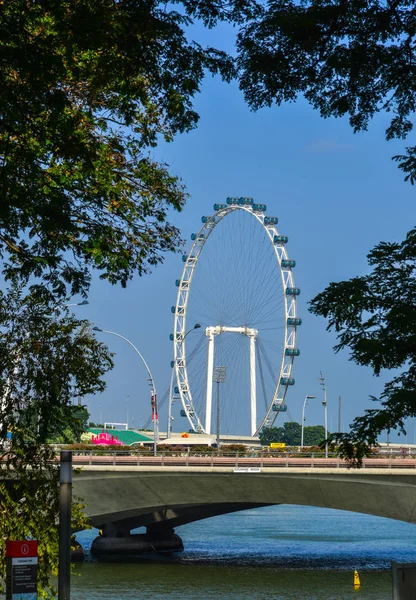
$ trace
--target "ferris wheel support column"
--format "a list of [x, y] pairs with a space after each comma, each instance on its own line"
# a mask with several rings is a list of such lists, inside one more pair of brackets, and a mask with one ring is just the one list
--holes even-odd
[[206, 434], [211, 434], [211, 420], [212, 404], [213, 382], [214, 358], [214, 341], [215, 335], [211, 327], [207, 327], [206, 332], [208, 339], [208, 352], [207, 375], [206, 409], [205, 426], [205, 430]]
[[255, 346], [257, 334], [252, 333], [249, 334], [250, 344], [250, 389], [251, 411], [251, 435], [254, 436], [257, 428], [256, 423], [257, 419], [256, 412], [256, 361]]

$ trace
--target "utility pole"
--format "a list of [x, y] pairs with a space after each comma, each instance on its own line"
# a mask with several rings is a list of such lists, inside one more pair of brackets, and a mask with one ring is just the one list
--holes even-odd
[[338, 430], [339, 434], [342, 430], [341, 417], [341, 396], [339, 396], [338, 399]]
[[304, 444], [304, 427], [306, 419], [305, 413], [308, 399], [312, 399], [316, 398], [316, 396], [310, 395], [306, 395], [304, 400], [302, 414], [302, 418], [301, 437], [301, 448], [303, 448]]
[[326, 390], [325, 379], [321, 370], [320, 374], [321, 376], [317, 379], [320, 381], [322, 389], [323, 389], [324, 400], [323, 400], [322, 404], [324, 408], [324, 417], [325, 437], [325, 455], [327, 459], [328, 457], [328, 434], [327, 411], [327, 401]]
[[158, 455], [157, 454], [157, 446], [159, 439], [159, 426], [158, 413], [157, 402], [156, 389], [155, 391], [153, 380], [151, 382], [152, 387], [151, 392], [151, 406], [153, 426], [154, 440], [153, 446], [154, 448], [154, 456]]
[[224, 383], [226, 379], [227, 371], [227, 366], [217, 366], [214, 370], [214, 375], [213, 379], [217, 384], [217, 436], [216, 440], [217, 444], [217, 451], [219, 451], [220, 443], [220, 383]]

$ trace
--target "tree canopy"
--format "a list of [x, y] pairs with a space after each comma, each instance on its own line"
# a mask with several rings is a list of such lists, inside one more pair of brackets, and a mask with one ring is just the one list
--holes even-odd
[[[301, 424], [294, 422], [285, 422], [282, 427], [273, 427], [265, 428], [260, 432], [259, 437], [262, 445], [268, 445], [274, 442], [284, 443], [288, 446], [300, 446], [301, 442]], [[319, 445], [325, 440], [325, 431], [324, 427], [320, 425], [314, 426], [304, 426], [304, 445], [307, 446]]]
[[[2, 479], [0, 483], [0, 573], [5, 573], [5, 539], [38, 538], [40, 551], [39, 580], [41, 597], [54, 597], [49, 582], [50, 572], [56, 572], [58, 551], [59, 481], [59, 469], [55, 460], [55, 451], [46, 443], [50, 437], [68, 428], [78, 434], [87, 415], [82, 407], [72, 406], [74, 396], [100, 392], [104, 387], [103, 375], [113, 366], [109, 350], [92, 335], [87, 322], [75, 319], [68, 309], [51, 307], [48, 301], [25, 291], [22, 286], [15, 283], [8, 290], [0, 292], [0, 457], [2, 464]], [[78, 501], [74, 501], [73, 527], [76, 531], [87, 526]]]
[[[405, 139], [413, 131], [416, 103], [416, 8], [412, 0], [273, 0], [262, 4], [257, 13], [241, 27], [237, 40], [237, 64], [240, 86], [248, 103], [253, 109], [295, 101], [302, 95], [323, 117], [347, 117], [354, 132], [366, 131], [373, 117], [382, 112], [390, 118], [385, 132], [386, 140]], [[349, 434], [336, 436], [342, 453], [359, 462], [382, 431], [397, 428], [403, 432], [405, 419], [416, 415], [415, 343], [416, 325], [414, 308], [416, 304], [415, 273], [416, 236], [413, 228], [402, 243], [381, 243], [369, 254], [369, 263], [373, 270], [370, 275], [330, 285], [311, 302], [311, 312], [329, 318], [329, 329], [334, 329], [340, 338], [336, 350], [347, 347], [351, 350], [351, 359], [358, 364], [369, 366], [377, 376], [384, 369], [402, 369], [387, 385], [379, 398], [381, 408], [368, 409], [365, 415], [354, 420]], [[412, 185], [416, 180], [416, 146], [410, 145], [399, 155], [393, 157]]]
[[[366, 130], [371, 119], [381, 111], [392, 115], [386, 131], [386, 139], [405, 139], [413, 128], [416, 103], [416, 14], [414, 0], [274, 0], [262, 5], [255, 17], [243, 27], [239, 34], [237, 43], [240, 86], [249, 105], [254, 109], [294, 101], [301, 95], [325, 118], [348, 116], [354, 132]], [[395, 158], [411, 183], [416, 182], [416, 146], [409, 146], [404, 154]]]
[[92, 269], [97, 269], [102, 278], [125, 285], [134, 273], [143, 274], [163, 259], [163, 252], [178, 250], [180, 242], [179, 230], [168, 221], [169, 210], [181, 210], [186, 198], [184, 187], [165, 165], [153, 160], [151, 151], [161, 138], [171, 142], [175, 134], [188, 131], [196, 125], [198, 118], [192, 104], [205, 72], [218, 73], [228, 81], [235, 73], [232, 60], [221, 50], [202, 47], [187, 36], [192, 13], [210, 21], [244, 15], [243, 2], [232, 2], [227, 10], [208, 2], [185, 2], [180, 11], [168, 9], [165, 2], [118, 0], [74, 0], [36, 2], [32, 0], [18, 0], [0, 5], [0, 196], [0, 250], [5, 277], [18, 276], [27, 282], [36, 277], [39, 292], [49, 291], [60, 297], [75, 293], [87, 294]]
[[[6, 287], [0, 295], [0, 442], [5, 441], [8, 432], [13, 434], [2, 455], [4, 468], [18, 477], [18, 485], [0, 487], [0, 574], [4, 573], [4, 539], [36, 536], [40, 542], [40, 593], [44, 598], [53, 594], [47, 578], [57, 565], [57, 468], [50, 462], [54, 455], [45, 442], [68, 428], [74, 430], [80, 420], [71, 407], [72, 398], [103, 390], [102, 377], [112, 364], [108, 350], [91, 335], [88, 323], [76, 319], [61, 306], [73, 294], [87, 295], [93, 270], [111, 283], [125, 286], [135, 274], [142, 275], [163, 260], [164, 253], [179, 250], [181, 242], [179, 231], [170, 221], [170, 211], [181, 211], [187, 196], [180, 179], [154, 157], [155, 146], [195, 127], [199, 118], [192, 104], [205, 73], [218, 74], [227, 81], [236, 74], [232, 59], [220, 50], [199, 45], [189, 34], [195, 17], [211, 27], [219, 20], [242, 21], [255, 6], [255, 2], [236, 0], [222, 4], [208, 0], [165, 3], [157, 0], [20, 0], [0, 3], [0, 261]], [[75, 503], [73, 528], [78, 529], [85, 523]]]
[[[88, 293], [93, 270], [111, 283], [125, 286], [135, 274], [142, 275], [163, 260], [164, 253], [178, 250], [181, 243], [179, 231], [170, 221], [170, 211], [181, 211], [187, 197], [185, 188], [176, 174], [153, 157], [159, 140], [169, 141], [196, 126], [198, 117], [192, 103], [206, 73], [219, 74], [226, 82], [236, 77], [252, 109], [294, 100], [301, 94], [325, 117], [348, 116], [354, 131], [365, 130], [373, 116], [382, 111], [392, 114], [385, 138], [405, 138], [412, 131], [416, 89], [414, 45], [416, 11], [411, 0], [305, 0], [301, 2], [285, 0], [173, 0], [170, 4], [159, 0], [17, 0], [0, 4], [0, 258], [7, 287], [0, 295], [0, 388], [1, 408], [0, 439], [13, 430], [12, 444], [4, 452], [5, 466], [20, 472], [20, 483], [11, 490], [2, 483], [0, 527], [4, 535], [43, 536], [41, 584], [45, 598], [48, 594], [48, 568], [56, 566], [56, 529], [44, 525], [56, 522], [56, 470], [50, 467], [50, 452], [44, 442], [77, 415], [68, 410], [73, 396], [101, 391], [102, 377], [111, 366], [111, 355], [91, 336], [87, 323], [76, 319], [60, 306], [68, 296]], [[414, 262], [415, 234], [413, 230], [402, 244], [380, 244], [370, 255], [371, 275], [332, 285], [312, 301], [311, 312], [328, 317], [340, 340], [338, 348], [349, 347], [356, 362], [370, 366], [377, 375], [384, 368], [403, 369], [384, 389], [380, 406], [354, 421], [351, 433], [340, 442], [351, 456], [353, 442], [375, 440], [378, 432], [398, 425], [403, 430], [405, 417], [415, 415], [415, 315]], [[209, 28], [224, 20], [239, 27], [235, 58], [217, 48], [203, 47], [192, 39], [192, 23], [198, 19]], [[416, 146], [410, 146], [397, 159], [408, 180], [416, 181]], [[287, 424], [285, 436], [296, 444], [300, 424]], [[0, 569], [4, 568], [3, 540], [0, 544]]]

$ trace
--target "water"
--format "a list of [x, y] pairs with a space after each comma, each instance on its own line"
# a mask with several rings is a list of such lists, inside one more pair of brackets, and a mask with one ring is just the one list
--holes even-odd
[[[183, 540], [186, 551], [171, 558], [97, 562], [90, 557], [88, 550], [96, 531], [83, 532], [77, 537], [87, 551], [87, 560], [76, 568], [76, 574], [72, 579], [71, 600], [340, 600], [392, 600], [390, 562], [416, 562], [416, 527], [402, 522], [341, 511], [295, 506], [281, 505], [236, 513], [189, 524], [176, 530]], [[352, 585], [354, 568], [360, 572], [361, 588], [356, 592]]]

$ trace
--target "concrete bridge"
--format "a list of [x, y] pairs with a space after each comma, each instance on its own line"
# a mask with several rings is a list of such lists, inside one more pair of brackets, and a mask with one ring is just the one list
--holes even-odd
[[[246, 509], [277, 504], [294, 504], [339, 509], [391, 518], [416, 524], [416, 469], [412, 463], [412, 468], [371, 468], [359, 469], [310, 467], [200, 466], [136, 466], [86, 465], [74, 478], [74, 494], [84, 499], [92, 525], [102, 530], [102, 535], [94, 541], [92, 549], [96, 554], [159, 551], [172, 552], [183, 548], [181, 539], [173, 533], [176, 527], [197, 520]], [[141, 526], [146, 527], [146, 535], [131, 535], [131, 530]]]

